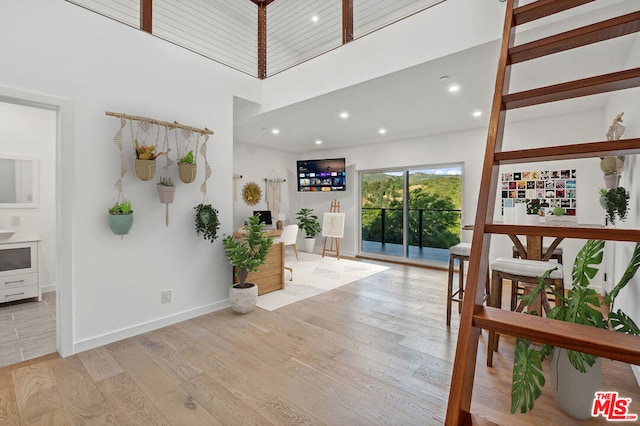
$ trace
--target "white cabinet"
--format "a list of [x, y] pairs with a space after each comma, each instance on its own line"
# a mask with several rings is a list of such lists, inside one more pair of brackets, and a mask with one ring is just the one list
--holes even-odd
[[36, 297], [41, 301], [41, 291], [38, 274], [38, 242], [34, 241], [28, 242], [6, 243], [0, 243], [0, 303], [4, 303], [17, 300]]

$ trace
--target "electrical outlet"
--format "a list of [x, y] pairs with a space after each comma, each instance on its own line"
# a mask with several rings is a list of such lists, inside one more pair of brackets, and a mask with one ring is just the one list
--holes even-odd
[[163, 292], [162, 290], [162, 295], [161, 297], [162, 303], [170, 303], [172, 300], [172, 291], [170, 290], [164, 290]]

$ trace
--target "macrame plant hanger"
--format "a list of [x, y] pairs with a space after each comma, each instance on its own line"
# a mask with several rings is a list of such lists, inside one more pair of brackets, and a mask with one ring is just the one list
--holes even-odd
[[[122, 203], [125, 199], [123, 192], [123, 184], [122, 180], [128, 171], [128, 163], [123, 151], [122, 141], [123, 137], [123, 130], [127, 123], [127, 120], [124, 118], [120, 118], [120, 126], [115, 135], [113, 140], [115, 144], [119, 151], [120, 157], [120, 175], [113, 187], [118, 191], [116, 203]], [[130, 120], [130, 125], [132, 128], [133, 124]], [[121, 239], [123, 239], [124, 235], [121, 235]]]
[[209, 163], [207, 157], [207, 143], [209, 138], [209, 134], [205, 132], [204, 137], [204, 141], [200, 149], [200, 154], [204, 160], [204, 180], [199, 190], [203, 193], [203, 204], [209, 204], [207, 193], [207, 181], [211, 175], [212, 171]]
[[[197, 157], [198, 150], [201, 133], [190, 128], [182, 127], [180, 131], [176, 130], [176, 144], [178, 163], [178, 170], [181, 181], [185, 183], [190, 183], [194, 181], [196, 176], [197, 170], [195, 158]], [[194, 161], [192, 164], [186, 163], [181, 163], [180, 159], [184, 158], [190, 151], [193, 151], [194, 157]], [[193, 147], [193, 137], [194, 133], [197, 133], [197, 138], [195, 142], [195, 147]], [[175, 124], [180, 124], [176, 122]]]
[[173, 183], [167, 175], [169, 168], [176, 163], [170, 158], [169, 153], [172, 149], [169, 145], [169, 130], [166, 125], [155, 124], [158, 128], [158, 132], [156, 136], [156, 146], [160, 139], [160, 127], [164, 127], [164, 140], [162, 149], [165, 154], [166, 159], [165, 164], [162, 168], [162, 177], [159, 181], [165, 183], [164, 186], [161, 182], [157, 186], [159, 195], [161, 190], [162, 191], [170, 192], [170, 194], [164, 194], [160, 197], [160, 201], [164, 203], [164, 220], [165, 226], [169, 226], [169, 206], [173, 201], [173, 196], [175, 193], [175, 185], [165, 186], [168, 183]]

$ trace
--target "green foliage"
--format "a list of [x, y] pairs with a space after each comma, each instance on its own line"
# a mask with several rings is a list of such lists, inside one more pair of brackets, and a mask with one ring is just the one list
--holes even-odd
[[[595, 266], [602, 262], [605, 243], [599, 240], [588, 240], [581, 249], [576, 257], [572, 270], [572, 280], [573, 288], [569, 290], [566, 297], [556, 292], [553, 286], [548, 284], [546, 280], [554, 269], [547, 270], [542, 277], [538, 277], [538, 284], [530, 295], [522, 297], [525, 306], [530, 306], [539, 295], [546, 291], [552, 291], [561, 304], [547, 312], [547, 318], [598, 328], [607, 329], [609, 325], [600, 311], [596, 309], [600, 304], [597, 292], [588, 286], [598, 270]], [[544, 381], [541, 382], [535, 372], [540, 370], [541, 361], [553, 351], [553, 345], [543, 344], [538, 352], [526, 342], [523, 343], [517, 342], [514, 351], [514, 363], [512, 389], [512, 414], [519, 410], [524, 413], [533, 408], [534, 402], [540, 395]], [[640, 266], [640, 243], [636, 243], [632, 257], [621, 279], [604, 301], [613, 304], [618, 294], [631, 280]], [[640, 335], [640, 329], [622, 310], [609, 314], [611, 329], [628, 334]], [[570, 350], [566, 352], [574, 368], [583, 373], [595, 363], [596, 356]]]
[[168, 177], [162, 176], [164, 177], [161, 177], [158, 184], [163, 186], [167, 186], [171, 187], [175, 186], [174, 182]]
[[223, 243], [229, 263], [236, 268], [236, 272], [240, 280], [239, 287], [246, 288], [246, 276], [248, 272], [256, 272], [260, 266], [265, 262], [267, 255], [274, 241], [263, 232], [263, 226], [258, 215], [253, 215], [248, 218], [247, 232], [240, 239], [236, 239], [232, 236], [228, 236], [223, 239]]
[[511, 412], [513, 415], [519, 408], [521, 413], [525, 413], [533, 408], [536, 399], [541, 395], [545, 380], [542, 370], [542, 360], [538, 352], [532, 346], [530, 341], [518, 337], [516, 340], [512, 382]]
[[605, 194], [601, 194], [605, 201], [605, 207], [607, 218], [610, 224], [615, 224], [617, 215], [620, 221], [626, 220], [630, 195], [626, 189], [622, 187], [618, 187], [608, 190]]
[[[448, 248], [459, 242], [460, 217], [462, 180], [461, 176], [418, 173], [409, 174], [409, 194], [408, 237], [409, 245], [419, 246], [421, 237], [423, 247]], [[370, 173], [362, 175], [362, 241], [382, 241], [382, 209], [384, 209], [384, 242], [402, 244], [404, 231], [403, 218], [403, 177], [384, 173]], [[422, 229], [420, 229], [420, 210], [422, 210]]]
[[141, 146], [136, 138], [135, 143], [135, 150], [136, 158], [142, 160], [155, 160], [159, 156], [163, 154], [163, 152], [155, 154], [155, 145], [148, 145], [142, 144]]
[[305, 235], [309, 238], [313, 238], [317, 236], [321, 232], [321, 228], [320, 224], [318, 220], [318, 216], [313, 213], [313, 209], [303, 208], [296, 213], [296, 217], [300, 231], [304, 231]]
[[132, 214], [133, 212], [130, 201], [125, 199], [120, 203], [116, 202], [109, 210], [109, 214], [119, 215]]
[[218, 217], [218, 211], [209, 204], [200, 204], [193, 208], [196, 210], [195, 221], [195, 227], [197, 235], [202, 235], [205, 240], [209, 240], [212, 244], [216, 240], [218, 231], [220, 224]]
[[178, 161], [180, 163], [193, 164], [194, 162], [194, 155], [192, 150], [190, 150], [185, 156], [181, 157]]

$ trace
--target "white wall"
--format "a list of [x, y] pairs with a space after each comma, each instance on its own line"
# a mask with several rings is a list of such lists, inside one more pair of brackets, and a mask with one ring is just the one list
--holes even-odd
[[[613, 119], [619, 112], [624, 112], [623, 124], [626, 128], [622, 139], [639, 138], [640, 134], [640, 89], [636, 88], [613, 93], [609, 101], [606, 112], [606, 116], [602, 125], [605, 129], [610, 126]], [[625, 170], [622, 175], [621, 185], [630, 192], [628, 219], [624, 222], [616, 222], [616, 227], [635, 229], [640, 229], [640, 162], [637, 155], [626, 156], [625, 163]], [[634, 320], [636, 324], [640, 324], [640, 274], [637, 274], [627, 286], [619, 295], [614, 309], [620, 308]], [[634, 247], [633, 243], [615, 242], [613, 250], [609, 252], [612, 256], [614, 261], [610, 263], [610, 272], [613, 276], [612, 284], [616, 284], [621, 277], [632, 255]], [[640, 66], [640, 36], [635, 36], [635, 43], [624, 65], [625, 70]], [[632, 368], [640, 385], [640, 366], [633, 366]]]
[[[56, 207], [55, 203], [56, 149], [57, 123], [56, 111], [52, 110], [4, 102], [0, 101], [0, 153], [32, 157], [37, 159], [39, 180], [38, 203], [36, 208], [14, 208], [0, 209], [0, 228], [16, 230], [12, 240], [36, 237], [42, 240], [39, 245], [38, 267], [40, 284], [45, 292], [55, 290], [55, 257], [56, 238], [55, 219]], [[14, 217], [18, 218], [20, 225], [11, 225]]]
[[[74, 151], [72, 156], [59, 159], [61, 167], [72, 169], [74, 179], [70, 203], [60, 206], [62, 214], [72, 217], [71, 228], [63, 231], [71, 238], [66, 247], [72, 251], [72, 282], [64, 284], [71, 292], [74, 351], [82, 350], [225, 306], [232, 274], [219, 240], [212, 244], [196, 236], [193, 224], [193, 207], [203, 200], [199, 189], [202, 174], [194, 184], [178, 184], [175, 203], [170, 207], [171, 222], [169, 228], [164, 225], [164, 205], [160, 204], [153, 182], [141, 182], [131, 171], [124, 178], [125, 195], [133, 201], [135, 222], [131, 233], [123, 239], [112, 235], [107, 224], [107, 209], [117, 199], [114, 184], [119, 174], [119, 157], [112, 139], [119, 125], [118, 119], [105, 116], [105, 111], [123, 112], [213, 129], [216, 134], [210, 139], [209, 158], [213, 171], [209, 184], [208, 200], [220, 211], [221, 233], [232, 231], [233, 95], [256, 101], [259, 97], [260, 81], [143, 33], [60, 0], [3, 1], [0, 17], [0, 49], [3, 59], [0, 86], [70, 99], [74, 108], [72, 132]], [[173, 303], [160, 304], [160, 293], [166, 289], [173, 289]], [[132, 168], [131, 142], [125, 139], [125, 153]], [[175, 168], [170, 177], [179, 182]], [[71, 144], [70, 138], [59, 144]]]

